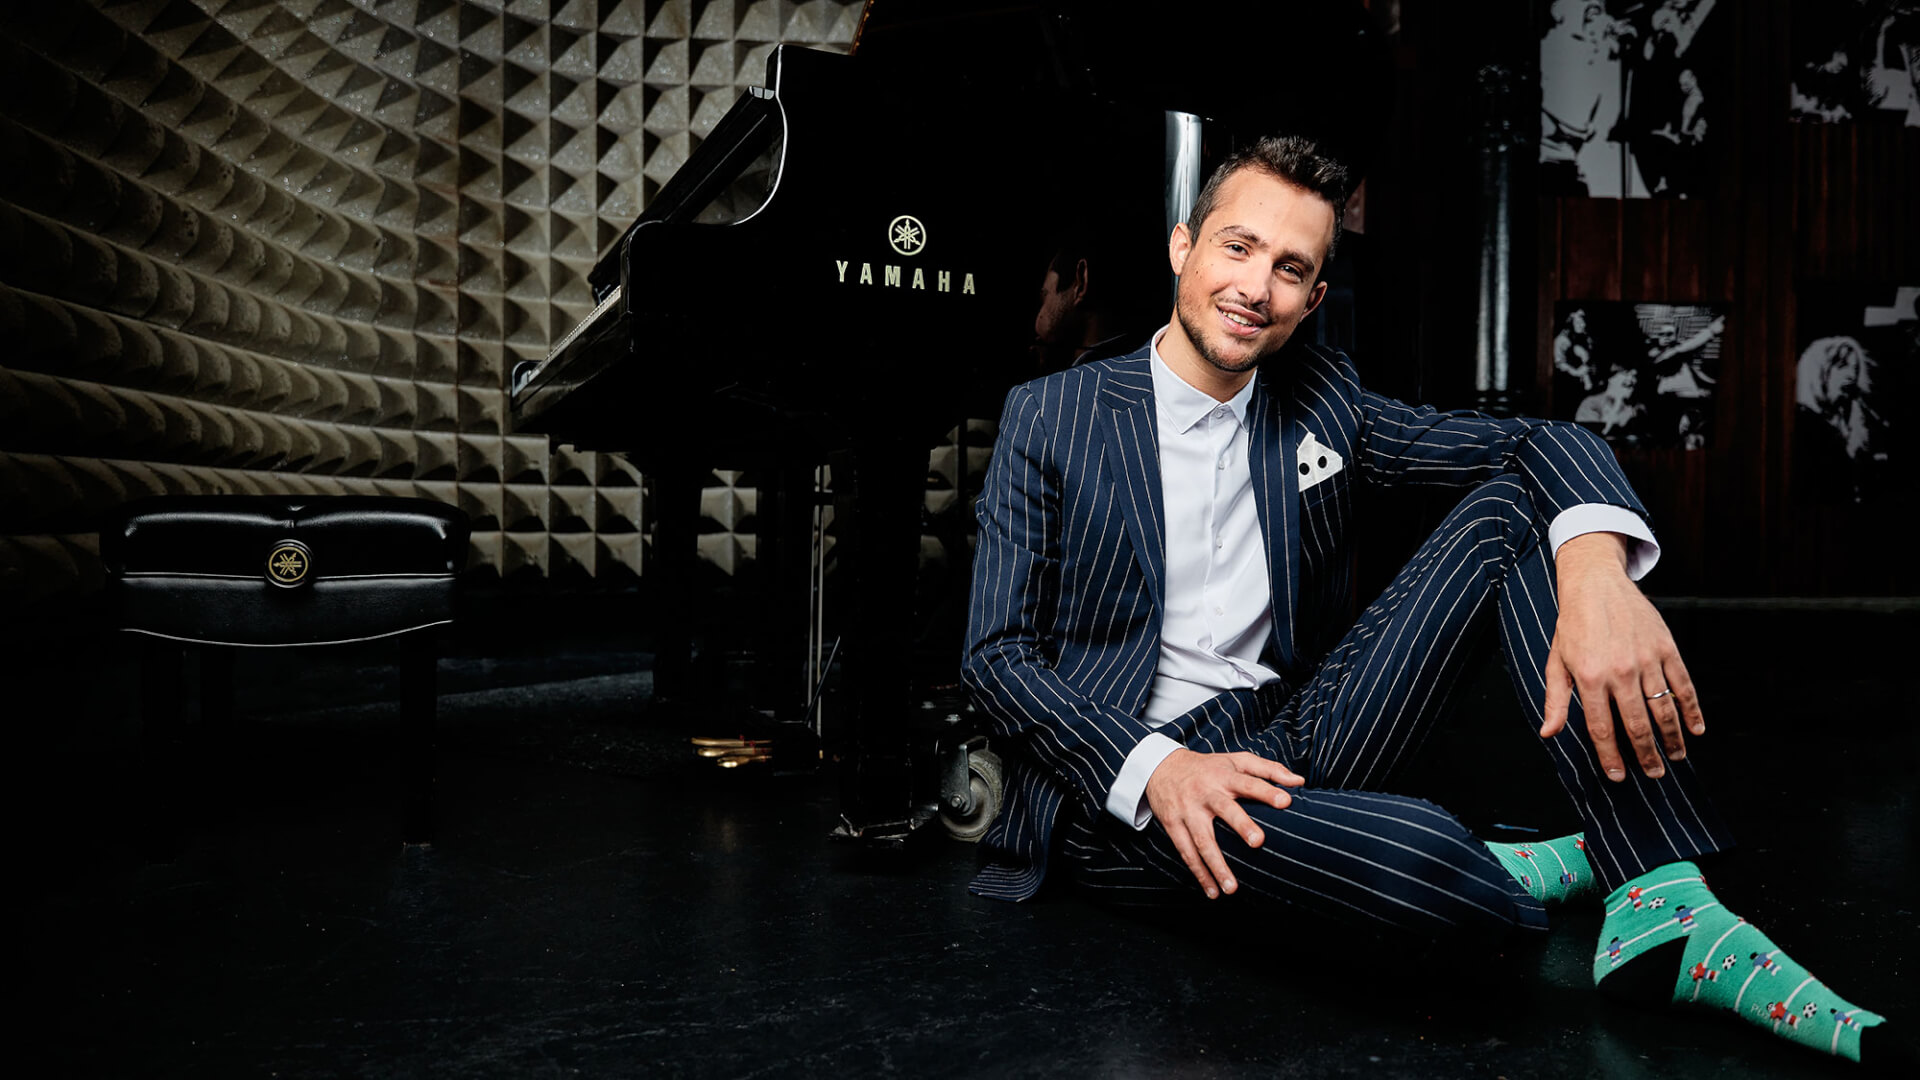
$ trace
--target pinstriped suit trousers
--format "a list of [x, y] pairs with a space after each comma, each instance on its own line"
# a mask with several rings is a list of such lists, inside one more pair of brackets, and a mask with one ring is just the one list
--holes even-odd
[[[1251, 850], [1233, 831], [1217, 826], [1217, 837], [1243, 892], [1327, 915], [1439, 937], [1545, 925], [1544, 912], [1451, 814], [1428, 802], [1383, 791], [1447, 708], [1481, 635], [1495, 624], [1531, 728], [1514, 736], [1542, 743], [1584, 826], [1589, 860], [1608, 890], [1655, 865], [1721, 851], [1732, 840], [1701, 792], [1691, 759], [1668, 763], [1665, 777], [1649, 780], [1629, 759], [1626, 782], [1605, 780], [1577, 704], [1564, 732], [1540, 741], [1544, 688], [1542, 675], [1557, 617], [1552, 560], [1544, 530], [1518, 480], [1501, 476], [1472, 490], [1291, 698], [1251, 690], [1223, 694], [1211, 704], [1229, 714], [1245, 712], [1245, 722], [1209, 723], [1176, 733], [1194, 751], [1252, 751], [1281, 762], [1308, 780], [1285, 810], [1244, 803], [1265, 834], [1263, 846]], [[1070, 801], [1061, 818], [1058, 854], [1074, 880], [1118, 903], [1158, 904], [1198, 897], [1197, 884], [1156, 822], [1137, 832], [1102, 812], [1096, 820]]]

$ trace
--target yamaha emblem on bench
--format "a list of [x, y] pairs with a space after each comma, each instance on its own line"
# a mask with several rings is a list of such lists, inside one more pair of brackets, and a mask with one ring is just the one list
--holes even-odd
[[309, 580], [312, 562], [311, 552], [303, 543], [291, 539], [278, 542], [274, 545], [267, 559], [266, 572], [267, 580], [277, 586], [288, 588], [298, 587]]

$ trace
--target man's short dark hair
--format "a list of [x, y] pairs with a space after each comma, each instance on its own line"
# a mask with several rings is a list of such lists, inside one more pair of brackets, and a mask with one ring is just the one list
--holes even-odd
[[1194, 242], [1200, 240], [1200, 227], [1217, 202], [1219, 189], [1231, 175], [1243, 169], [1256, 169], [1307, 190], [1327, 201], [1334, 211], [1333, 231], [1327, 254], [1330, 260], [1342, 234], [1345, 204], [1350, 194], [1350, 172], [1342, 162], [1322, 151], [1314, 141], [1302, 136], [1266, 136], [1234, 152], [1218, 165], [1195, 200], [1186, 225]]

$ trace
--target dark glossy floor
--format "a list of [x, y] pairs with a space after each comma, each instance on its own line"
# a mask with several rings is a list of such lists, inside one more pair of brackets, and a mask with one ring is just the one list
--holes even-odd
[[[177, 779], [186, 810], [172, 859], [156, 861], [141, 839], [148, 809], [131, 797], [133, 690], [123, 642], [14, 650], [6, 672], [29, 801], [18, 879], [31, 896], [24, 936], [34, 1009], [21, 1037], [57, 1076], [1166, 1076], [1645, 1077], [1850, 1075], [1821, 1057], [1757, 1037], [1738, 1024], [1635, 1010], [1599, 999], [1586, 985], [1597, 914], [1565, 913], [1546, 941], [1498, 956], [1382, 946], [1312, 925], [1265, 931], [1224, 902], [1150, 920], [1102, 909], [1066, 893], [1014, 908], [967, 895], [973, 850], [939, 838], [888, 859], [827, 843], [835, 806], [830, 777], [711, 770], [687, 753], [688, 724], [649, 716], [650, 655], [620, 599], [548, 604], [522, 599], [468, 628], [443, 664], [438, 841], [429, 849], [401, 849], [384, 764], [394, 717], [378, 667], [307, 666], [298, 654], [251, 655], [240, 667], [241, 706], [260, 714], [229, 763], [207, 747]], [[1920, 746], [1911, 695], [1914, 612], [1718, 606], [1671, 612], [1706, 698], [1711, 734], [1696, 749], [1746, 847], [1713, 873], [1722, 896], [1860, 1002], [1910, 1022], [1920, 1019], [1920, 908], [1914, 824]], [[1504, 676], [1492, 671], [1470, 691], [1461, 722], [1433, 743], [1407, 789], [1439, 798], [1471, 824], [1564, 825], [1542, 763], [1504, 701]]]

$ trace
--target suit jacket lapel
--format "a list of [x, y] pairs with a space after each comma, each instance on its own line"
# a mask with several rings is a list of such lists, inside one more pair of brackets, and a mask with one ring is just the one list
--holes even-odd
[[1299, 439], [1289, 393], [1270, 365], [1263, 365], [1249, 407], [1249, 466], [1258, 517], [1267, 552], [1273, 603], [1273, 650], [1282, 671], [1292, 668], [1296, 661], [1293, 621], [1298, 605], [1300, 582], [1300, 525], [1299, 492], [1295, 456]]
[[1101, 380], [1099, 400], [1094, 410], [1102, 431], [1106, 464], [1115, 484], [1115, 497], [1138, 563], [1147, 580], [1155, 609], [1165, 611], [1163, 497], [1157, 445], [1157, 429], [1148, 354], [1144, 349], [1117, 362], [1115, 371]]

